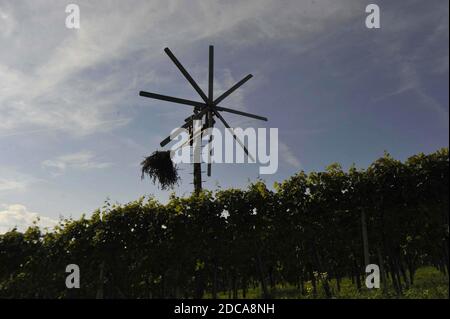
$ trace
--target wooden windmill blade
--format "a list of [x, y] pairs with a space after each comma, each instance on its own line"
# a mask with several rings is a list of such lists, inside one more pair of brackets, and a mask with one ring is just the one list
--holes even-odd
[[251, 74], [247, 75], [247, 76], [237, 83], [232, 87], [221, 95], [215, 100], [214, 101], [214, 105], [216, 105], [220, 103], [222, 101], [228, 96], [236, 90], [246, 82], [252, 78], [254, 76]]
[[169, 57], [181, 72], [184, 76], [197, 92], [204, 101], [206, 103], [208, 103], [208, 99], [204, 92], [201, 89], [192, 77], [183, 66], [171, 51], [169, 48], [165, 48], [164, 50]]
[[209, 46], [209, 55], [208, 84], [208, 103], [212, 103], [213, 99], [213, 93], [214, 85], [213, 87], [214, 75], [214, 48], [211, 44], [211, 46]]
[[249, 153], [247, 148], [246, 148], [244, 143], [238, 138], [230, 126], [225, 120], [220, 113], [215, 110], [214, 111], [214, 112], [219, 119], [221, 120], [225, 127], [229, 130], [233, 137], [243, 149], [244, 151], [247, 155], [253, 161], [255, 161], [254, 157]]
[[139, 94], [140, 96], [150, 98], [161, 100], [165, 101], [170, 102], [192, 106], [200, 107], [204, 108], [203, 107], [207, 105], [203, 103], [190, 100], [179, 98], [163, 95], [144, 91], [140, 91]]
[[[208, 89], [208, 102], [211, 109], [213, 102], [213, 92], [214, 86], [213, 88], [214, 74], [214, 47], [209, 45], [209, 56]], [[207, 176], [211, 176], [212, 171], [211, 154], [211, 146], [213, 138], [212, 134], [212, 130], [210, 132], [208, 147], [208, 155], [207, 172]], [[207, 118], [208, 128], [212, 129], [213, 126], [213, 113], [210, 109], [207, 114]]]
[[222, 111], [235, 114], [244, 116], [260, 120], [264, 121], [268, 121], [269, 120], [265, 117], [249, 113], [236, 110], [219, 106], [215, 106], [214, 108], [219, 111]]

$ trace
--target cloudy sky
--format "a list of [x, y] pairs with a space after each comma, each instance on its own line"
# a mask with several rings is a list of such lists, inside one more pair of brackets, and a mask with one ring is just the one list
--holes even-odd
[[[160, 141], [189, 114], [190, 108], [138, 97], [138, 91], [143, 90], [197, 100], [196, 94], [162, 50], [168, 46], [206, 90], [208, 45], [214, 44], [216, 54], [216, 95], [251, 72], [255, 77], [225, 101], [223, 105], [267, 116], [267, 123], [241, 118], [228, 114], [224, 115], [232, 126], [279, 128], [280, 162], [277, 174], [262, 177], [271, 185], [302, 169], [306, 171], [320, 170], [332, 162], [340, 162], [346, 168], [353, 163], [360, 167], [366, 167], [386, 150], [400, 160], [419, 152], [432, 152], [449, 144], [449, 21], [447, 0], [420, 1], [304, 0], [187, 1], [183, 0], [139, 1], [73, 1], [81, 8], [81, 29], [72, 30], [65, 27], [67, 1], [29, 0], [18, 1], [0, 0], [0, 233], [16, 225], [23, 227], [40, 215], [42, 226], [49, 226], [61, 216], [78, 218], [82, 213], [89, 214], [106, 200], [123, 203], [151, 193], [165, 202], [169, 193], [160, 190], [149, 181], [140, 179], [139, 162], [157, 149]], [[206, 179], [205, 188], [244, 186], [258, 177], [258, 165], [214, 165], [213, 177]], [[367, 3], [377, 3], [381, 9], [381, 28], [368, 30], [365, 25]], [[190, 166], [182, 166], [183, 183], [175, 190], [180, 196], [192, 191]]]

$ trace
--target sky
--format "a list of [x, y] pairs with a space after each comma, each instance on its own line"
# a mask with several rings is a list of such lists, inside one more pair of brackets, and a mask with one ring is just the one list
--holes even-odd
[[[183, 0], [140, 1], [71, 1], [80, 7], [80, 29], [69, 29], [65, 27], [67, 1], [31, 0], [16, 1], [0, 0], [0, 233], [17, 226], [22, 230], [39, 217], [41, 227], [51, 227], [60, 218], [88, 216], [108, 200], [113, 203], [126, 203], [142, 196], [154, 196], [165, 203], [171, 191], [163, 191], [140, 176], [140, 161], [159, 148], [159, 143], [190, 114], [192, 108], [139, 97], [138, 92], [142, 90], [200, 101], [197, 94], [163, 51], [168, 46], [206, 92], [208, 45], [215, 46], [215, 93], [216, 97], [250, 72], [254, 77], [220, 105], [269, 117], [268, 123], [223, 113], [232, 127], [279, 128], [279, 167], [276, 174], [259, 176], [258, 164], [217, 164], [213, 166], [213, 177], [204, 177], [204, 187], [208, 189], [243, 187], [261, 177], [269, 186], [300, 171], [318, 171], [337, 161], [346, 169], [353, 164], [364, 169], [386, 151], [401, 161], [418, 152], [430, 153], [449, 145], [449, 4], [447, 0], [420, 1], [306, 0], [187, 1]], [[381, 29], [369, 29], [365, 27], [366, 5], [373, 2], [380, 7]], [[182, 182], [174, 191], [179, 196], [189, 195], [193, 187], [190, 165], [180, 165]]]

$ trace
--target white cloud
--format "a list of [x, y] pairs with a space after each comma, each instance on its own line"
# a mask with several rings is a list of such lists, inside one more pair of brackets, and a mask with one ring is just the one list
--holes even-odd
[[96, 160], [95, 156], [92, 152], [88, 151], [81, 151], [76, 153], [68, 154], [60, 156], [54, 159], [49, 159], [42, 162], [42, 166], [56, 170], [52, 173], [55, 175], [59, 175], [63, 173], [68, 169], [90, 170], [91, 169], [103, 169], [112, 166], [112, 163], [108, 162], [103, 162]]
[[17, 204], [12, 205], [0, 205], [0, 234], [8, 231], [17, 226], [18, 231], [24, 231], [36, 221], [39, 219], [37, 223], [38, 227], [44, 228], [48, 227], [50, 229], [57, 225], [58, 221], [48, 217], [43, 216], [37, 213], [28, 211], [28, 209], [23, 205]]

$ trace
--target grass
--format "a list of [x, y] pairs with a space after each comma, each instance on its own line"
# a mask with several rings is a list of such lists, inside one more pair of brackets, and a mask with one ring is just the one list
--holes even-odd
[[[340, 299], [449, 299], [449, 276], [443, 274], [433, 267], [422, 267], [416, 272], [414, 285], [408, 289], [404, 288], [402, 295], [397, 295], [389, 282], [387, 291], [384, 293], [382, 289], [373, 289], [363, 288], [359, 290], [352, 284], [351, 279], [345, 279], [341, 280], [341, 287], [340, 291], [337, 290], [336, 281], [332, 279], [330, 282], [333, 298]], [[306, 295], [302, 295], [297, 287], [289, 285], [279, 285], [271, 290], [271, 296], [276, 299], [322, 299], [326, 297], [321, 286], [318, 286], [318, 292], [317, 296], [313, 296], [311, 282], [307, 282], [305, 286], [306, 290]], [[262, 298], [262, 293], [260, 287], [247, 290], [246, 299], [255, 299]], [[228, 298], [228, 292], [223, 292], [218, 294], [218, 299], [224, 299]], [[238, 290], [238, 297], [242, 298], [242, 290]]]

